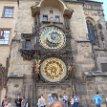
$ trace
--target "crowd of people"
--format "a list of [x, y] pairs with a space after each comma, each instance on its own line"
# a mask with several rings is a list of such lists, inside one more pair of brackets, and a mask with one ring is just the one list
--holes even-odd
[[[18, 96], [15, 100], [14, 103], [15, 103], [15, 107], [28, 107], [28, 101], [23, 97]], [[13, 107], [11, 100], [5, 96], [5, 97], [2, 101], [1, 107]]]
[[[77, 94], [73, 95], [70, 99], [66, 94], [65, 92], [62, 97], [62, 95], [59, 96], [59, 98], [57, 94], [53, 94], [49, 96], [49, 107], [77, 107], [81, 107], [80, 103], [80, 99], [78, 95]], [[30, 107], [28, 101], [29, 100], [27, 100], [23, 97], [18, 96], [14, 101], [15, 105], [15, 107]], [[92, 100], [96, 107], [101, 107], [103, 100], [101, 95], [99, 95], [99, 92], [96, 92], [96, 95], [93, 96]], [[45, 99], [43, 95], [41, 95], [38, 99], [37, 105], [34, 106], [37, 107], [35, 106], [40, 107], [46, 107], [46, 106], [48, 107], [46, 104], [46, 103]], [[14, 107], [12, 104], [10, 99], [6, 97], [2, 100], [2, 102], [1, 107]], [[105, 100], [106, 107], [107, 107], [107, 96]]]
[[[49, 105], [53, 104], [53, 103], [58, 101], [62, 103], [63, 105], [63, 107], [79, 107], [79, 99], [78, 95], [71, 96], [73, 97], [72, 98], [71, 97], [69, 101], [69, 98], [66, 94], [65, 92], [63, 96], [61, 95], [58, 97], [57, 95], [53, 94], [49, 96]], [[38, 100], [38, 104], [37, 102], [38, 107], [45, 107], [46, 106], [45, 97], [44, 99], [43, 95], [41, 95]]]
[[2, 102], [1, 107], [12, 107], [12, 105], [10, 99], [8, 99], [5, 95], [5, 97]]
[[[73, 95], [70, 99], [66, 94], [65, 92], [63, 96], [61, 94], [59, 97], [56, 95], [50, 95], [49, 98], [49, 103], [50, 107], [54, 107], [52, 106], [57, 107], [57, 106], [60, 107], [83, 107], [85, 106], [81, 105], [79, 96], [77, 94]], [[91, 101], [92, 99], [92, 104], [93, 104], [97, 107], [101, 107], [103, 101], [102, 96], [98, 93], [100, 92], [96, 92], [96, 94], [92, 97]], [[38, 100], [38, 104], [37, 102], [38, 107], [45, 107], [46, 105], [45, 98], [43, 96], [42, 94]], [[106, 107], [107, 107], [107, 96], [105, 100]], [[88, 106], [90, 105], [86, 106], [86, 107], [90, 107]]]

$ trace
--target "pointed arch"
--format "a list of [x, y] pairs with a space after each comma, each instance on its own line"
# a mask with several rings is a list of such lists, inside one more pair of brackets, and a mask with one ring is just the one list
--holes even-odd
[[90, 41], [93, 45], [96, 45], [97, 41], [95, 29], [96, 29], [96, 23], [93, 18], [89, 17], [88, 18], [87, 16], [86, 21], [88, 32], [88, 37]]
[[86, 21], [90, 21], [93, 25], [94, 27], [96, 25], [96, 21], [91, 17], [86, 17]]

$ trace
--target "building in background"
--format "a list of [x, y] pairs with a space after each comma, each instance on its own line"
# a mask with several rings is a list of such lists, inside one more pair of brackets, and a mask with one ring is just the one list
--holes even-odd
[[49, 95], [51, 94], [54, 96], [59, 96], [64, 94], [65, 91], [68, 96], [70, 96], [75, 93], [76, 93], [80, 96], [83, 104], [86, 104], [86, 97], [89, 96], [89, 105], [92, 97], [98, 90], [105, 99], [107, 91], [106, 87], [107, 85], [107, 36], [106, 38], [107, 33], [105, 21], [101, 2], [92, 1], [86, 0], [0, 0], [0, 47], [1, 51], [0, 56], [0, 85], [0, 101], [6, 95], [13, 100], [19, 95], [24, 96], [29, 99], [29, 103], [30, 103], [32, 107], [36, 106], [38, 96], [43, 94], [46, 99], [46, 103], [48, 104]]

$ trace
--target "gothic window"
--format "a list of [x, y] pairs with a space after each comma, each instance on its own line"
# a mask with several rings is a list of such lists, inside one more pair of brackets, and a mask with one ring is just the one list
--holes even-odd
[[43, 21], [48, 21], [48, 15], [43, 15]]
[[13, 17], [13, 13], [14, 9], [13, 7], [4, 7], [3, 16], [4, 17], [8, 18], [12, 18]]
[[6, 29], [0, 29], [0, 44], [8, 44], [9, 42], [10, 30]]
[[87, 21], [88, 34], [88, 37], [91, 43], [94, 45], [96, 44], [96, 40], [94, 28], [93, 24], [89, 21]]

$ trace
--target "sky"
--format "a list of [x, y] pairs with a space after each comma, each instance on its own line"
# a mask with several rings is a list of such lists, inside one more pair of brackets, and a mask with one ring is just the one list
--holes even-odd
[[95, 0], [93, 1], [103, 2], [103, 6], [105, 17], [106, 22], [107, 20], [107, 0]]

